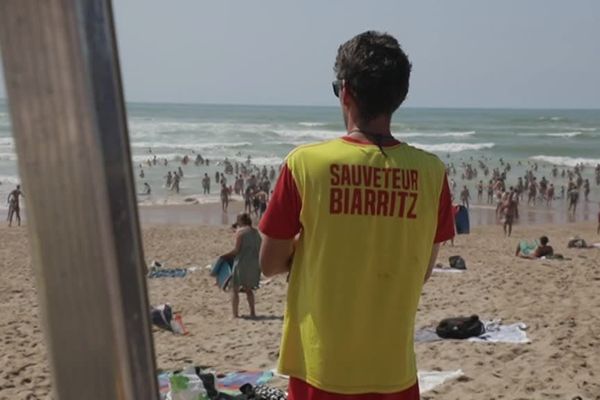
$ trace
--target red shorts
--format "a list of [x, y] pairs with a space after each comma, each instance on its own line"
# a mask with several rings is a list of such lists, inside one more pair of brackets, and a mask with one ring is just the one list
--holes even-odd
[[350, 395], [327, 392], [319, 389], [301, 380], [290, 377], [289, 387], [288, 400], [420, 400], [419, 389], [418, 382], [409, 388], [397, 393], [381, 394], [374, 393]]

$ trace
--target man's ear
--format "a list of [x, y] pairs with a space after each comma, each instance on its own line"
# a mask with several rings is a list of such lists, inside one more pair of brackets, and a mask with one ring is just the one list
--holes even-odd
[[342, 104], [346, 107], [349, 108], [355, 103], [355, 101], [351, 91], [345, 80], [343, 80], [342, 83], [340, 90], [340, 96]]

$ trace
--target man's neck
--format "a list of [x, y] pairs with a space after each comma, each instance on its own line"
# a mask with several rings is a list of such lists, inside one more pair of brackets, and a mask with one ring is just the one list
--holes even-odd
[[353, 132], [362, 132], [373, 135], [391, 136], [391, 118], [386, 116], [380, 116], [366, 123], [359, 123], [350, 117], [347, 126], [347, 131], [349, 134]]

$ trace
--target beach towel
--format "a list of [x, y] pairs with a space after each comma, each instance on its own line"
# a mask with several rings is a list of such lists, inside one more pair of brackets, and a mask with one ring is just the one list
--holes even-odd
[[233, 269], [231, 263], [227, 260], [219, 256], [215, 261], [212, 266], [210, 274], [216, 278], [216, 283], [219, 288], [223, 290], [226, 290], [230, 282], [232, 277]]
[[152, 279], [153, 278], [182, 278], [186, 276], [188, 272], [186, 268], [171, 268], [173, 269], [165, 268], [151, 268], [148, 273], [148, 277]]
[[[505, 325], [501, 323], [501, 320], [493, 320], [489, 321], [483, 321], [485, 326], [485, 333], [476, 337], [472, 337], [461, 341], [496, 343], [511, 343], [516, 344], [529, 343], [530, 341], [526, 333], [527, 325], [521, 322]], [[423, 328], [415, 331], [415, 342], [422, 342], [448, 341], [453, 339], [443, 339], [437, 335], [434, 328]]]
[[464, 375], [462, 370], [459, 369], [454, 371], [419, 371], [418, 376], [420, 393], [422, 394], [432, 390], [448, 381], [456, 379]]
[[538, 241], [536, 240], [532, 242], [525, 241], [521, 241], [519, 244], [520, 253], [526, 256], [527, 256], [533, 253], [538, 246]]
[[433, 270], [433, 272], [452, 273], [461, 273], [465, 271], [466, 270], [461, 270], [450, 268], [434, 267]]
[[237, 372], [230, 373], [222, 377], [218, 377], [217, 382], [217, 389], [222, 392], [229, 393], [239, 393], [239, 388], [246, 384], [249, 384], [253, 386], [263, 385], [272, 380], [274, 375], [272, 371], [239, 371]]
[[460, 204], [459, 206], [455, 218], [456, 234], [470, 234], [470, 226], [468, 209]]

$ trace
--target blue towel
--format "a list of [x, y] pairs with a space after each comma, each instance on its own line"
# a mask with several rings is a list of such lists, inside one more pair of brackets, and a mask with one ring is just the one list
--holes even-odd
[[230, 263], [226, 259], [219, 257], [213, 264], [211, 271], [212, 276], [216, 277], [216, 283], [222, 290], [226, 289], [231, 279], [232, 275], [232, 267]]
[[157, 268], [150, 271], [148, 275], [149, 278], [161, 278], [165, 277], [176, 278], [181, 278], [186, 276], [187, 272], [187, 268], [181, 268], [167, 269]]
[[456, 230], [456, 234], [469, 234], [470, 232], [469, 214], [467, 208], [461, 205], [460, 206], [455, 218]]

